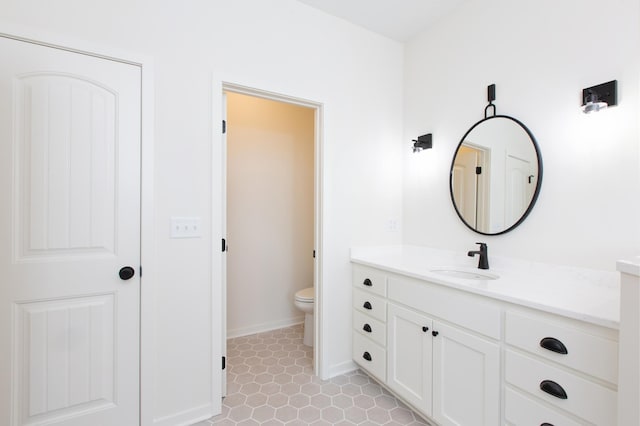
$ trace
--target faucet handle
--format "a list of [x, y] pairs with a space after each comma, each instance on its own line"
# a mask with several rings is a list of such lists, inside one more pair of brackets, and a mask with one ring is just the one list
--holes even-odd
[[486, 245], [488, 244], [481, 242], [477, 242], [475, 243], [481, 246], [481, 248], [488, 246]]

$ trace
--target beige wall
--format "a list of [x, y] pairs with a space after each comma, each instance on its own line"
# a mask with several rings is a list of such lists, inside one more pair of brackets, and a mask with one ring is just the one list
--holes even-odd
[[227, 145], [227, 238], [229, 249], [227, 256], [227, 330], [229, 338], [301, 322], [304, 316], [293, 305], [294, 292], [313, 285], [314, 213], [314, 109], [233, 93], [227, 93], [227, 120], [228, 124]]

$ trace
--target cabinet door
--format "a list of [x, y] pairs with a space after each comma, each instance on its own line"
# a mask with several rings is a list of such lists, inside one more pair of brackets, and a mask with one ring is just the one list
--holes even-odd
[[433, 418], [443, 426], [493, 426], [500, 423], [500, 396], [499, 392], [500, 366], [499, 345], [457, 328], [434, 322], [434, 331], [438, 333], [433, 339]]
[[388, 307], [388, 317], [387, 334], [388, 338], [387, 357], [388, 386], [408, 402], [429, 416], [432, 408], [432, 389], [431, 384], [432, 380], [432, 320], [415, 312], [390, 303]]

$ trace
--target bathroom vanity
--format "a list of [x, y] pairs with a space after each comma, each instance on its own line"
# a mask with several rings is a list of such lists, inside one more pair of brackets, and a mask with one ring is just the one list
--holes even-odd
[[439, 425], [493, 426], [498, 425], [617, 425], [618, 339], [620, 288], [617, 273], [556, 266], [492, 257], [490, 271], [480, 271], [466, 254], [409, 246], [352, 249], [353, 277], [353, 359], [359, 366], [429, 420]]

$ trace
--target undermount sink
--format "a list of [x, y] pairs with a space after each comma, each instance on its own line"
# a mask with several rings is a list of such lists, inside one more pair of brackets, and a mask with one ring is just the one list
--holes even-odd
[[433, 269], [430, 271], [438, 274], [448, 276], [453, 278], [457, 278], [473, 280], [494, 280], [499, 278], [499, 276], [495, 274], [483, 271], [477, 270], [473, 270], [458, 268], [446, 268], [442, 267], [444, 268]]

